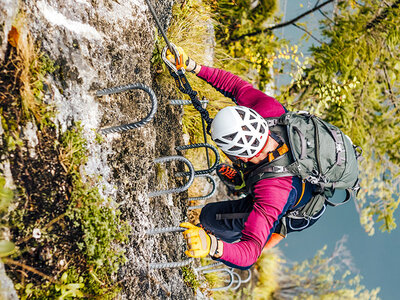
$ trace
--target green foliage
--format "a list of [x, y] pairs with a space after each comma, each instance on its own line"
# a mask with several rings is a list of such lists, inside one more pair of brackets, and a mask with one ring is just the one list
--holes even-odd
[[323, 34], [328, 42], [312, 49], [312, 54], [303, 67], [299, 68], [294, 76], [295, 81], [282, 94], [281, 100], [290, 108], [308, 110], [323, 117], [328, 121], [341, 128], [355, 143], [363, 148], [365, 158], [361, 165], [361, 191], [356, 204], [360, 214], [360, 221], [370, 235], [374, 233], [374, 223], [381, 222], [381, 231], [390, 231], [396, 227], [394, 213], [400, 203], [400, 157], [398, 149], [400, 145], [400, 116], [397, 98], [399, 94], [400, 58], [399, 44], [400, 40], [399, 9], [392, 9], [382, 2], [369, 0], [361, 2], [340, 1], [334, 23], [327, 19], [322, 22]]
[[80, 289], [84, 287], [83, 279], [81, 276], [79, 279], [80, 283], [68, 283], [68, 272], [64, 272], [62, 276], [61, 275], [60, 283], [55, 285], [55, 289], [56, 291], [61, 293], [61, 294], [58, 299], [61, 300], [66, 298], [67, 297], [76, 297], [80, 298], [84, 296]]
[[[86, 148], [87, 143], [85, 139], [82, 134], [82, 128], [79, 122], [76, 123], [74, 128], [66, 131], [61, 138], [61, 144], [59, 148], [59, 156], [60, 162], [63, 166], [66, 172], [71, 175], [75, 177], [80, 177], [79, 169], [82, 164], [86, 163], [88, 154]], [[55, 148], [59, 145], [59, 141], [55, 141]]]
[[198, 280], [196, 275], [191, 267], [183, 267], [181, 268], [182, 272], [183, 281], [190, 287], [195, 291], [200, 287], [200, 283]]
[[44, 84], [46, 74], [54, 72], [56, 68], [53, 61], [46, 55], [40, 52], [39, 47], [35, 45], [31, 36], [26, 30], [25, 25], [25, 18], [24, 13], [20, 12], [14, 22], [11, 32], [13, 33], [8, 40], [11, 46], [11, 53], [15, 53], [15, 55], [10, 55], [11, 61], [14, 66], [18, 70], [15, 74], [15, 83], [19, 88], [19, 97], [15, 99], [20, 107], [20, 123], [34, 118], [40, 126], [49, 121], [51, 109], [42, 103], [43, 99]]
[[262, 0], [254, 7], [252, 7], [252, 1], [248, 0], [238, 0], [234, 1], [230, 0], [214, 1], [210, 0], [209, 3], [212, 10], [215, 14], [215, 18], [217, 22], [216, 31], [216, 38], [226, 43], [231, 39], [247, 33], [252, 32], [256, 29], [264, 29], [268, 18], [273, 16], [277, 8], [277, 4], [275, 0]]
[[5, 186], [6, 182], [4, 177], [0, 177], [0, 216], [1, 216], [8, 211], [9, 204], [10, 204], [13, 198], [13, 191]]
[[280, 274], [281, 266], [284, 262], [282, 258], [282, 254], [276, 247], [267, 251], [263, 251], [256, 263], [256, 269], [258, 273], [258, 280], [255, 288], [252, 293], [253, 299], [270, 299], [274, 293], [279, 287], [278, 279]]
[[64, 164], [73, 177], [73, 190], [71, 194], [71, 202], [66, 215], [73, 220], [75, 226], [80, 228], [83, 232], [83, 243], [78, 244], [79, 249], [86, 255], [87, 262], [90, 267], [91, 276], [99, 281], [106, 279], [117, 271], [120, 265], [126, 262], [123, 249], [118, 249], [116, 244], [125, 242], [129, 233], [129, 227], [126, 222], [121, 222], [120, 212], [113, 205], [111, 199], [103, 199], [99, 192], [97, 187], [91, 187], [88, 183], [84, 183], [79, 171], [79, 166], [87, 161], [86, 141], [82, 135], [82, 128], [78, 123], [76, 127], [66, 132], [61, 139], [64, 151], [59, 151], [64, 154]]
[[[47, 281], [39, 285], [35, 285], [30, 281], [16, 285], [21, 299], [69, 299], [87, 296], [100, 296], [104, 299], [112, 299], [118, 292], [120, 288], [111, 278], [126, 260], [121, 244], [125, 242], [129, 233], [129, 228], [126, 222], [121, 221], [120, 212], [112, 204], [111, 199], [103, 199], [97, 188], [84, 181], [79, 172], [79, 167], [87, 161], [86, 141], [82, 135], [82, 128], [79, 123], [73, 128], [66, 131], [55, 145], [59, 150], [61, 162], [71, 178], [72, 186], [70, 200], [65, 217], [72, 221], [72, 228], [68, 229], [81, 232], [81, 236], [76, 236], [76, 247], [84, 257], [84, 263], [80, 260], [70, 260], [68, 270], [62, 274], [57, 282], [51, 282]], [[24, 213], [21, 210], [21, 218]], [[11, 227], [18, 224], [10, 224]]]
[[252, 37], [247, 37], [243, 40], [239, 41], [235, 41], [236, 38], [242, 35], [256, 30], [265, 28], [267, 22], [276, 11], [277, 5], [275, 0], [264, 0], [259, 2], [256, 7], [252, 8], [250, 0], [239, 0], [235, 1], [227, 0], [221, 1], [211, 1], [209, 2], [216, 21], [215, 34], [217, 42], [224, 51], [217, 56], [223, 64], [223, 68], [230, 70], [235, 74], [243, 77], [250, 82], [257, 84], [260, 89], [264, 90], [266, 86], [271, 79], [270, 71], [273, 63], [275, 50], [283, 43], [277, 40], [271, 32]]
[[282, 273], [279, 277], [279, 286], [273, 294], [274, 298], [279, 299], [316, 299], [323, 299], [327, 300], [340, 299], [354, 300], [358, 299], [371, 300], [375, 300], [379, 299], [378, 294], [380, 289], [376, 288], [370, 291], [365, 288], [361, 283], [361, 275], [352, 275], [352, 268], [350, 255], [344, 244], [346, 240], [346, 237], [338, 241], [332, 254], [328, 256], [326, 254], [326, 246], [317, 252], [313, 258], [304, 261], [282, 269]]
[[[214, 288], [219, 287], [224, 285], [224, 281], [223, 279], [226, 274], [225, 273], [217, 272], [212, 272], [208, 273], [205, 273], [204, 276], [210, 288]], [[224, 294], [226, 293], [221, 293]], [[221, 275], [222, 273], [222, 277]]]
[[67, 215], [75, 222], [76, 226], [82, 227], [84, 243], [78, 245], [85, 255], [87, 259], [87, 263], [93, 266], [94, 270], [104, 274], [117, 272], [120, 265], [126, 261], [122, 249], [117, 249], [115, 243], [120, 243], [126, 241], [126, 237], [129, 231], [126, 223], [120, 221], [120, 213], [112, 207], [110, 201], [104, 201], [100, 195], [97, 188], [87, 188], [80, 182], [76, 182], [71, 198], [71, 205]]
[[0, 258], [3, 257], [7, 256], [13, 253], [15, 249], [15, 244], [12, 242], [4, 240], [0, 240]]

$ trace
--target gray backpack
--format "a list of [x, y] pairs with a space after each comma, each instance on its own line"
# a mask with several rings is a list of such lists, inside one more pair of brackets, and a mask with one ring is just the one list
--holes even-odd
[[[354, 146], [351, 140], [338, 128], [307, 112], [288, 112], [278, 118], [266, 118], [272, 133], [278, 136], [288, 145], [289, 151], [270, 162], [259, 165], [245, 173], [244, 179], [249, 192], [260, 179], [288, 176], [298, 176], [304, 181], [312, 183], [315, 187], [313, 197], [303, 206], [287, 212], [281, 220], [280, 234], [286, 236], [289, 227], [290, 232], [297, 229], [290, 226], [292, 219], [302, 219], [306, 221], [298, 230], [306, 228], [314, 220], [320, 217], [325, 210], [326, 205], [335, 206], [345, 203], [357, 195], [359, 188], [359, 178], [358, 161], [362, 154], [361, 148]], [[346, 196], [343, 202], [333, 203], [327, 199], [334, 195], [335, 189], [346, 190]]]

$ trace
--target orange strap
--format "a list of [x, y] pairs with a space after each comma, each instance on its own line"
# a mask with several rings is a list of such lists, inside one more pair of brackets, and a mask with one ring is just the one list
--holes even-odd
[[270, 239], [269, 239], [264, 247], [265, 250], [270, 249], [277, 245], [283, 238], [284, 237], [277, 233], [272, 233]]
[[300, 197], [298, 201], [295, 205], [294, 207], [296, 207], [301, 201], [304, 195], [305, 189], [305, 183], [306, 182], [302, 181], [302, 192]]
[[273, 151], [269, 152], [267, 158], [268, 156], [268, 161], [270, 162], [275, 159], [275, 158], [284, 154], [289, 151], [289, 150], [286, 144], [283, 144], [282, 146], [278, 148]]

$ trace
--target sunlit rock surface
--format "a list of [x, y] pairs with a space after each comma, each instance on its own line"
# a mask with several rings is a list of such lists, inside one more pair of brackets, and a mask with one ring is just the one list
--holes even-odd
[[[181, 235], [175, 234], [147, 237], [144, 232], [150, 228], [164, 226], [175, 226], [185, 219], [186, 202], [185, 194], [164, 196], [150, 199], [147, 195], [150, 191], [182, 184], [182, 179], [177, 179], [172, 175], [183, 166], [173, 164], [160, 167], [166, 169], [162, 176], [157, 177], [153, 158], [177, 154], [173, 147], [183, 144], [181, 133], [181, 108], [168, 106], [168, 100], [174, 97], [173, 87], [158, 86], [154, 80], [150, 61], [154, 47], [155, 25], [144, 0], [31, 0], [27, 0], [20, 4], [25, 12], [28, 30], [44, 52], [59, 67], [53, 76], [47, 77], [45, 101], [57, 108], [56, 122], [63, 132], [75, 122], [81, 122], [90, 152], [89, 160], [82, 172], [85, 176], [101, 176], [99, 188], [104, 197], [111, 197], [133, 229], [126, 251], [128, 262], [114, 281], [123, 280], [120, 299], [194, 299], [192, 291], [183, 283], [180, 269], [171, 269], [163, 271], [153, 271], [148, 268], [149, 262], [175, 261], [184, 259], [184, 244]], [[100, 128], [141, 120], [150, 111], [151, 103], [146, 94], [142, 92], [100, 97], [95, 96], [96, 90], [136, 82], [141, 82], [153, 88], [158, 96], [159, 108], [154, 119], [144, 127], [124, 133], [107, 135], [101, 145], [95, 140]], [[9, 31], [11, 18], [15, 14], [14, 1], [0, 0], [2, 30]], [[163, 25], [166, 29], [171, 16], [172, 0], [161, 0], [154, 5]], [[26, 136], [34, 136], [33, 127], [26, 129]], [[3, 32], [1, 41], [3, 47], [7, 32]]]

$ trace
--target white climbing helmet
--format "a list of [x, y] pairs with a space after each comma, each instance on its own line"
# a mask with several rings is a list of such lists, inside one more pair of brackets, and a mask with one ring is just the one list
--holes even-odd
[[230, 155], [247, 158], [250, 158], [256, 155], [264, 146], [268, 138], [269, 130], [267, 122], [254, 110], [243, 106], [232, 106], [224, 108], [218, 112], [211, 125], [211, 135], [213, 140], [221, 150]]

